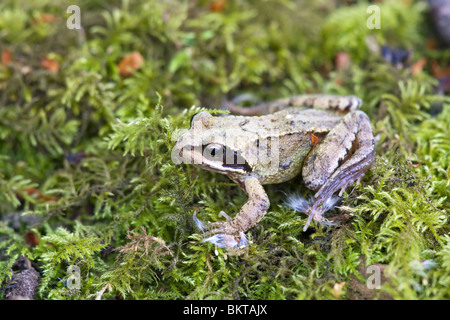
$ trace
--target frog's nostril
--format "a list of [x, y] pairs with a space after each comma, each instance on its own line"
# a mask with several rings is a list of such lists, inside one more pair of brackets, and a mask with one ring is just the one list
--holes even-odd
[[[184, 157], [184, 156], [188, 156], [189, 152], [190, 152], [194, 150], [194, 146], [190, 145], [186, 145], [182, 147], [181, 147], [178, 152], [178, 161], [180, 161], [181, 162]], [[186, 155], [185, 153], [186, 151]]]
[[181, 155], [184, 150], [188, 151], [192, 151], [194, 150], [194, 146], [192, 145], [186, 145], [182, 148], [181, 148], [180, 153]]

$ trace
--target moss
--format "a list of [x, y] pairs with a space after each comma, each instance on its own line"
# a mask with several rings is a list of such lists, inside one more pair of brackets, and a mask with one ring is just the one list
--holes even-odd
[[[37, 1], [5, 0], [0, 5], [0, 52], [10, 52], [12, 60], [0, 63], [0, 281], [4, 287], [14, 270], [14, 262], [21, 256], [27, 256], [42, 277], [37, 299], [347, 299], [352, 298], [449, 299], [450, 246], [448, 221], [450, 209], [450, 98], [439, 93], [436, 64], [444, 71], [449, 62], [450, 50], [425, 45], [433, 36], [426, 1], [376, 1], [381, 9], [381, 30], [366, 28], [368, 1], [350, 1], [339, 5], [326, 1], [223, 1], [225, 7], [211, 6], [212, 1], [79, 1], [83, 30], [71, 30], [66, 27], [68, 1]], [[266, 186], [272, 205], [264, 219], [250, 233], [252, 245], [239, 255], [202, 242], [191, 216], [195, 213], [204, 221], [217, 221], [219, 211], [236, 212], [246, 200], [245, 194], [224, 176], [172, 162], [170, 153], [180, 130], [188, 127], [190, 118], [204, 108], [219, 109], [226, 100], [248, 92], [258, 101], [306, 92], [356, 94], [364, 100], [363, 109], [369, 116], [378, 139], [376, 164], [365, 176], [361, 185], [347, 190], [338, 209], [330, 213], [341, 218], [339, 226], [327, 227], [313, 223], [307, 233], [301, 231], [307, 219], [283, 205], [284, 192], [310, 193], [298, 179], [280, 185]], [[410, 61], [394, 67], [372, 45], [412, 50]], [[119, 63], [126, 54], [137, 51], [143, 56], [144, 64], [129, 76], [122, 76]], [[374, 291], [366, 288], [368, 266], [381, 266], [384, 271], [381, 289]], [[81, 288], [68, 288], [68, 266], [80, 267]], [[410, 66], [423, 57], [429, 61], [422, 70]], [[349, 67], [342, 66], [337, 58], [344, 52], [349, 59]], [[46, 69], [43, 59], [50, 60], [57, 70]]]

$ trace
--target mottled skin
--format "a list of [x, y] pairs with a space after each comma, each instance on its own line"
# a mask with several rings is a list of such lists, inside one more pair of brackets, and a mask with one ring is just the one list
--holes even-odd
[[242, 188], [248, 196], [248, 200], [233, 219], [229, 218], [222, 222], [210, 223], [208, 235], [220, 233], [234, 235], [245, 232], [257, 224], [267, 212], [270, 202], [262, 185], [280, 183], [289, 180], [301, 173], [306, 186], [315, 191], [315, 201], [308, 213], [310, 215], [306, 228], [312, 218], [320, 222], [321, 216], [320, 206], [338, 190], [342, 193], [349, 184], [360, 179], [374, 162], [374, 140], [369, 119], [366, 114], [359, 110], [362, 101], [353, 96], [301, 95], [247, 108], [230, 106], [230, 110], [235, 113], [243, 113], [248, 116], [233, 116], [214, 117], [207, 112], [201, 112], [193, 117], [190, 130], [179, 138], [174, 148], [176, 154], [180, 156], [179, 162], [192, 163], [202, 168], [225, 174]]

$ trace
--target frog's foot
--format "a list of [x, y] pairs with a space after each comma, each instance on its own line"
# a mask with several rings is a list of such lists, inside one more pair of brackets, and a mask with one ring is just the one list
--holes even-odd
[[222, 211], [218, 214], [225, 217], [227, 221], [222, 221], [210, 223], [206, 224], [197, 218], [194, 212], [193, 218], [194, 222], [198, 228], [202, 231], [204, 239], [203, 238], [202, 242], [209, 242], [214, 244], [218, 247], [235, 249], [233, 248], [241, 248], [249, 245], [250, 244], [244, 232], [239, 230], [231, 225], [232, 219], [224, 212]]
[[222, 233], [216, 234], [207, 238], [203, 239], [202, 242], [209, 242], [215, 244], [217, 247], [234, 249], [238, 248], [242, 248], [248, 246], [250, 243], [247, 238], [245, 234], [241, 231], [238, 236]]
[[307, 221], [302, 231], [306, 231], [310, 224], [313, 219], [318, 222], [322, 224], [329, 225], [333, 225], [336, 223], [329, 222], [323, 220], [323, 214], [328, 211], [334, 208], [335, 204], [341, 199], [338, 197], [331, 197], [326, 200], [322, 205], [316, 208], [314, 206], [316, 200], [315, 198], [311, 198], [307, 200], [298, 194], [294, 195], [290, 194], [287, 198], [287, 201], [285, 201], [285, 204], [296, 211], [305, 213], [309, 216]]

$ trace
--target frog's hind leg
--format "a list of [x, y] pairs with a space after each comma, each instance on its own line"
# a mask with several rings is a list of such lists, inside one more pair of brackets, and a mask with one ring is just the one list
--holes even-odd
[[287, 106], [300, 106], [312, 108], [317, 109], [321, 109], [332, 110], [342, 112], [349, 112], [357, 110], [362, 106], [362, 100], [356, 96], [352, 95], [338, 95], [316, 94], [309, 94], [305, 95], [299, 95], [284, 99]]
[[370, 121], [366, 114], [360, 111], [353, 111], [346, 115], [340, 123], [330, 131], [327, 135], [310, 153], [305, 160], [302, 172], [303, 178], [307, 187], [313, 190], [317, 190], [314, 203], [309, 210], [309, 218], [304, 230], [308, 227], [309, 223], [313, 218], [318, 221], [321, 221], [321, 207], [336, 191], [341, 190], [340, 196], [349, 184], [360, 180], [365, 173], [373, 164], [375, 155], [374, 150], [374, 139], [371, 126]]
[[298, 95], [263, 103], [250, 107], [241, 107], [237, 106], [231, 102], [227, 104], [227, 108], [234, 114], [247, 115], [261, 115], [270, 114], [288, 107], [301, 106], [311, 108], [333, 110], [341, 112], [348, 112], [357, 110], [361, 107], [362, 103], [361, 99], [353, 95], [337, 95], [315, 94], [306, 94], [302, 95]]

